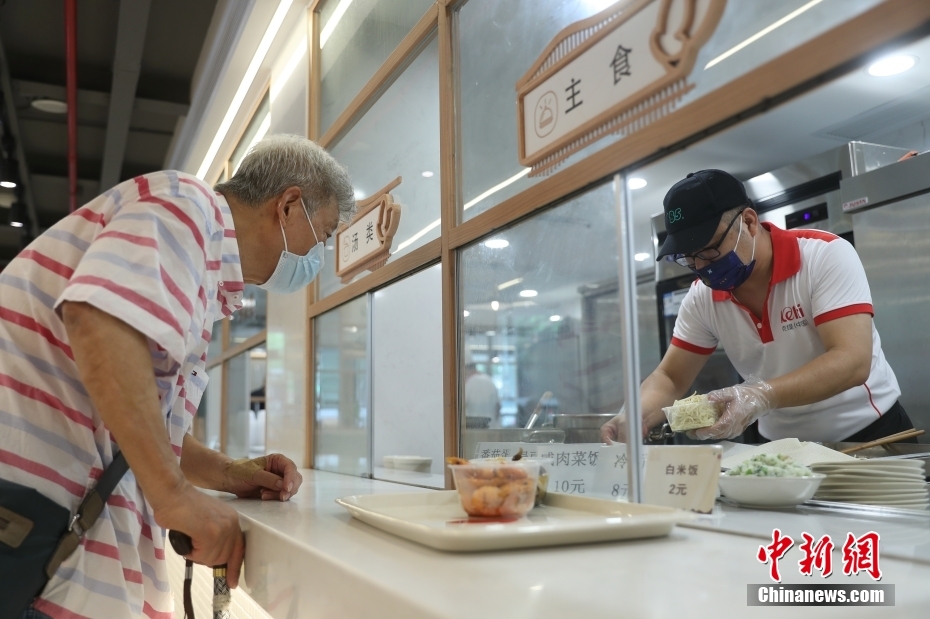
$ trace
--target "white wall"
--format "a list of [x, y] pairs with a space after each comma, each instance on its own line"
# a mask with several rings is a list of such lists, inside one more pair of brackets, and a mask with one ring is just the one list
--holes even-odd
[[441, 475], [443, 471], [444, 442], [443, 425], [441, 279], [441, 266], [436, 265], [374, 293], [372, 308], [372, 367], [374, 443], [374, 466], [381, 466], [384, 455], [418, 455], [432, 458], [431, 474]]
[[[267, 316], [266, 446], [267, 453], [280, 452], [303, 466], [305, 447], [308, 362], [307, 357], [307, 341], [309, 324], [306, 293], [302, 291], [291, 295], [268, 293]], [[289, 30], [282, 29], [278, 37], [287, 37], [282, 50], [274, 60], [271, 82], [271, 119], [269, 134], [280, 133], [307, 135], [308, 75], [308, 61], [306, 51], [306, 13], [301, 19], [295, 20]]]

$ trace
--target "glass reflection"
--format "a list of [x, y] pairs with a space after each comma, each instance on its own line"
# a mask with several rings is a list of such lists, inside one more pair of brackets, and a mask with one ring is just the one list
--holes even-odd
[[401, 3], [394, 0], [328, 0], [322, 4], [320, 12], [321, 36], [321, 108], [320, 112], [321, 134], [324, 134], [433, 3], [432, 0], [405, 0]]
[[265, 429], [266, 417], [265, 406], [266, 350], [262, 344], [230, 359], [226, 364], [227, 377], [226, 408], [227, 412], [226, 445], [226, 453], [234, 458], [257, 457], [265, 454]]
[[230, 341], [229, 346], [234, 346], [243, 342], [264, 330], [267, 324], [267, 292], [255, 285], [247, 284], [244, 289], [243, 293], [242, 308], [230, 317]]
[[314, 319], [315, 365], [315, 469], [365, 476], [369, 474], [370, 427], [369, 366], [368, 328], [369, 320], [368, 296], [362, 296]]

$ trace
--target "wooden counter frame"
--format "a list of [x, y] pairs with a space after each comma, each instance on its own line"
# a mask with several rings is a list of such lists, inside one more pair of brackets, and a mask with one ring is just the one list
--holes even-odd
[[[468, 1], [437, 0], [319, 142], [330, 148], [379, 97], [437, 31], [439, 41], [441, 237], [326, 297], [308, 297], [310, 319], [394, 282], [438, 261], [442, 264], [443, 385], [444, 445], [445, 455], [458, 455], [460, 439], [459, 353], [457, 252], [465, 246], [598, 184], [619, 171], [636, 169], [761, 113], [866, 64], [878, 52], [930, 35], [930, 4], [923, 0], [887, 0], [781, 55], [619, 141], [609, 145], [461, 224], [460, 155], [457, 79], [455, 60], [454, 12]], [[309, 348], [307, 464], [313, 463], [313, 351], [311, 338]], [[311, 50], [312, 68], [310, 102], [319, 104], [318, 35]], [[311, 138], [318, 135], [319, 114], [312, 111]], [[310, 10], [318, 15], [319, 0], [312, 1]]]

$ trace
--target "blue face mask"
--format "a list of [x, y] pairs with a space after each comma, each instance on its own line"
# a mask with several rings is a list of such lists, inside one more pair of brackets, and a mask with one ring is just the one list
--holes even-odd
[[[699, 269], [691, 269], [705, 285], [715, 290], [730, 291], [740, 286], [750, 277], [755, 265], [754, 255], [755, 243], [755, 237], [753, 237], [753, 246], [752, 255], [749, 263], [745, 265], [736, 253], [736, 247], [724, 256]], [[738, 245], [742, 230], [742, 224], [738, 236], [736, 246]]]
[[301, 198], [301, 203], [317, 243], [306, 255], [300, 256], [287, 251], [287, 241], [283, 226], [280, 222], [285, 248], [280, 257], [276, 268], [269, 279], [258, 287], [268, 291], [278, 293], [291, 293], [301, 290], [311, 283], [321, 270], [324, 264], [324, 244], [320, 242], [315, 232], [306, 207]]

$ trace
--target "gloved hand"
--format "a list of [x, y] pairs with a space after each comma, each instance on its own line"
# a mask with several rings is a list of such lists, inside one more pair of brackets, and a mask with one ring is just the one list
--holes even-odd
[[745, 383], [707, 393], [708, 401], [716, 403], [722, 413], [713, 426], [690, 431], [686, 434], [691, 438], [700, 440], [733, 438], [740, 434], [754, 421], [765, 415], [775, 408], [774, 391], [771, 385], [751, 375]]

